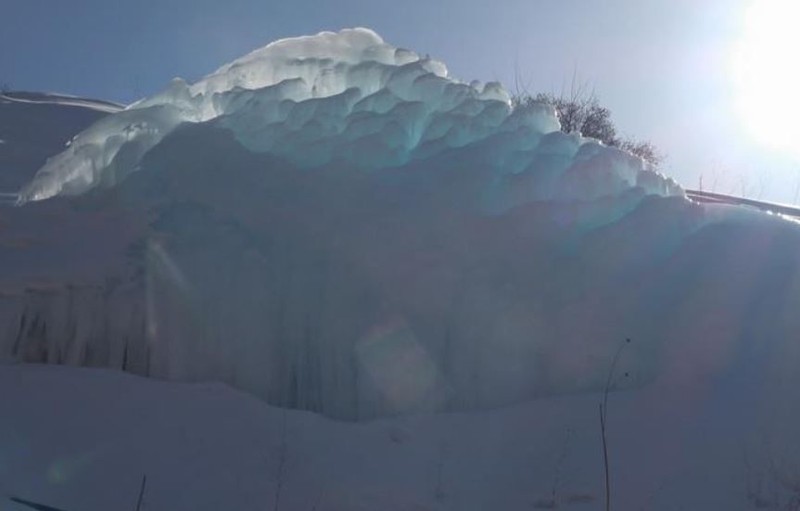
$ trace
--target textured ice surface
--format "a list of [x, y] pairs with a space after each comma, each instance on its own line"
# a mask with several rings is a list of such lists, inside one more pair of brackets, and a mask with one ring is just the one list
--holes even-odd
[[[193, 85], [176, 78], [164, 92], [133, 104], [126, 111], [99, 122], [78, 136], [66, 151], [50, 159], [23, 193], [22, 200], [44, 199], [58, 194], [77, 194], [100, 184], [113, 185], [137, 168], [144, 154], [182, 123], [212, 123], [230, 130], [244, 146], [254, 151], [276, 154], [303, 168], [338, 163], [369, 171], [403, 164], [483, 140], [493, 139], [491, 165], [496, 171], [499, 190], [508, 185], [504, 176], [521, 173], [535, 163], [540, 172], [559, 174], [571, 168], [568, 190], [555, 190], [544, 186], [538, 193], [579, 196], [615, 193], [635, 185], [656, 193], [679, 193], [675, 184], [644, 169], [640, 160], [585, 139], [557, 134], [558, 122], [551, 107], [541, 105], [512, 111], [508, 94], [498, 83], [463, 83], [449, 77], [445, 64], [387, 44], [376, 34], [368, 29], [352, 29], [278, 41], [222, 67]], [[582, 169], [594, 167], [591, 178]]]
[[579, 136], [560, 133], [552, 109], [540, 106], [511, 111], [505, 93], [497, 85], [467, 85], [448, 78], [442, 64], [385, 45], [373, 32], [357, 30], [274, 43], [190, 86], [178, 81], [162, 94], [107, 117], [80, 135], [65, 153], [51, 160], [27, 189], [28, 199], [60, 195], [0, 211], [0, 355], [3, 359], [110, 367], [167, 379], [224, 381], [275, 404], [317, 411], [335, 418], [360, 419], [431, 410], [467, 410], [506, 405], [545, 395], [603, 389], [614, 352], [627, 337], [634, 341], [620, 362], [620, 386], [671, 385], [737, 373], [757, 360], [778, 360], [777, 376], [798, 366], [800, 229], [793, 223], [744, 209], [691, 204], [671, 181], [644, 168], [640, 159]]

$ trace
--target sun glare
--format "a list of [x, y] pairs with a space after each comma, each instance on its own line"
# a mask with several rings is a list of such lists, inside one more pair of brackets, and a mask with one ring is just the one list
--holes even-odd
[[800, 59], [798, 55], [800, 51], [800, 0], [755, 0], [746, 13], [743, 36], [734, 53], [733, 62], [737, 110], [748, 129], [758, 141], [776, 149], [789, 151], [800, 158]]

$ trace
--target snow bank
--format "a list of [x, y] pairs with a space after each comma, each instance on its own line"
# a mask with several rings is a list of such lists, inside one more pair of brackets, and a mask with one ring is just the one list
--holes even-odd
[[[615, 192], [636, 185], [655, 193], [680, 193], [676, 185], [644, 169], [640, 160], [584, 139], [556, 134], [559, 125], [552, 109], [543, 105], [511, 111], [509, 94], [497, 83], [463, 83], [449, 77], [444, 63], [386, 44], [377, 34], [364, 28], [277, 41], [225, 66], [191, 86], [178, 78], [162, 93], [129, 106], [126, 111], [105, 119], [77, 136], [68, 150], [50, 160], [23, 192], [21, 201], [40, 200], [59, 194], [79, 194], [99, 184], [114, 185], [137, 168], [144, 154], [182, 123], [214, 122], [233, 132], [241, 144], [254, 151], [279, 155], [303, 168], [317, 167], [336, 162], [370, 171], [402, 164], [490, 138], [496, 139], [492, 163], [499, 177], [525, 171], [535, 160], [551, 160], [546, 171], [540, 161], [536, 165], [538, 172], [561, 172], [568, 168], [582, 175], [566, 194], [581, 196]], [[585, 167], [596, 168], [587, 183]]]

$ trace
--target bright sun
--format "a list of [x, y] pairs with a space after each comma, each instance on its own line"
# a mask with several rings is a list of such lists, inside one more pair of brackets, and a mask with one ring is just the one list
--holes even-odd
[[734, 53], [733, 62], [737, 109], [747, 127], [759, 141], [777, 149], [790, 151], [800, 157], [800, 23], [800, 0], [754, 0], [746, 14], [744, 34]]

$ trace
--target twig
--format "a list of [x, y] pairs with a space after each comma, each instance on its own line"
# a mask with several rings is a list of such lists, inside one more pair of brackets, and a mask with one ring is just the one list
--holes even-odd
[[605, 386], [603, 400], [599, 406], [601, 433], [604, 463], [605, 485], [605, 510], [610, 511], [611, 507], [610, 475], [606, 433], [607, 415], [607, 403], [615, 369], [620, 356], [626, 345], [630, 343], [629, 337], [625, 343], [621, 344], [614, 355]]
[[13, 502], [20, 504], [37, 511], [65, 511], [61, 509], [37, 503], [16, 497], [8, 497]]
[[609, 465], [606, 435], [605, 418], [605, 412], [603, 404], [599, 403], [599, 410], [601, 429], [601, 431], [604, 464], [605, 484], [605, 510], [610, 511], [610, 501], [611, 497], [610, 488]]
[[[607, 406], [608, 396], [611, 388], [614, 372], [620, 356], [625, 347], [631, 342], [629, 338], [624, 343], [620, 345], [615, 354], [612, 361], [604, 389], [604, 393], [603, 406], [604, 410], [607, 410]], [[605, 421], [605, 414], [604, 419]]]
[[146, 484], [146, 474], [143, 474], [143, 476], [139, 492], [136, 506], [135, 511], [140, 511], [143, 500]]

